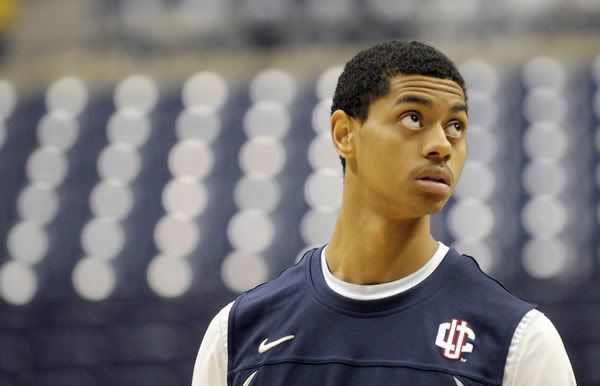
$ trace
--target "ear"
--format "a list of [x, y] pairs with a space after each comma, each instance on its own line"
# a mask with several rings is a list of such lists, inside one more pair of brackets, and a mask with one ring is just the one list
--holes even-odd
[[355, 150], [353, 141], [355, 133], [354, 130], [354, 119], [342, 110], [337, 110], [330, 116], [330, 124], [331, 136], [334, 147], [339, 156], [347, 160], [352, 158]]

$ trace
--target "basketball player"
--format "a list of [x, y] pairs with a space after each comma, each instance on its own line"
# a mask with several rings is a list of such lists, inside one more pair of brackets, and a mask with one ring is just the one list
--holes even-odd
[[243, 294], [220, 311], [212, 321], [201, 344], [194, 371], [192, 386], [398, 386], [464, 385], [557, 386], [575, 385], [575, 378], [559, 334], [546, 316], [480, 271], [476, 261], [434, 239], [430, 232], [430, 215], [441, 210], [456, 187], [466, 158], [468, 115], [464, 81], [454, 65], [445, 55], [422, 43], [389, 41], [360, 52], [346, 64], [335, 91], [330, 122], [333, 145], [342, 160], [345, 175], [342, 206], [329, 244], [304, 253], [301, 261], [272, 280]]

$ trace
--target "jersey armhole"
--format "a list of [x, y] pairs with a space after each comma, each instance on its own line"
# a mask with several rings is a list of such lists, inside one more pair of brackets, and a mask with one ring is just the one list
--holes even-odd
[[534, 308], [526, 313], [522, 318], [513, 333], [506, 358], [503, 377], [503, 386], [512, 386], [515, 380], [514, 375], [515, 368], [519, 361], [520, 353], [522, 352], [521, 347], [525, 334], [531, 323], [541, 312]]

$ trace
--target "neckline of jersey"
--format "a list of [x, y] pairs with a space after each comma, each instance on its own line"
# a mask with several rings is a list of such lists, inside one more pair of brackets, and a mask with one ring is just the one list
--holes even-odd
[[448, 251], [449, 247], [438, 240], [438, 247], [436, 251], [429, 260], [423, 266], [413, 273], [409, 275], [393, 281], [379, 284], [369, 285], [360, 285], [346, 282], [334, 276], [330, 270], [326, 262], [327, 246], [322, 249], [320, 258], [321, 260], [321, 270], [326, 283], [331, 290], [347, 298], [358, 300], [376, 300], [386, 298], [404, 292], [417, 285], [427, 278], [439, 265], [443, 260]]
[[380, 299], [364, 300], [353, 299], [342, 295], [331, 289], [325, 280], [321, 265], [321, 255], [325, 245], [313, 250], [309, 255], [306, 267], [306, 273], [308, 285], [317, 301], [328, 308], [340, 313], [364, 317], [374, 317], [383, 314], [399, 312], [412, 307], [428, 298], [445, 285], [450, 277], [450, 273], [459, 261], [460, 255], [455, 249], [450, 247], [442, 260], [434, 271], [426, 278], [416, 285], [400, 293]]

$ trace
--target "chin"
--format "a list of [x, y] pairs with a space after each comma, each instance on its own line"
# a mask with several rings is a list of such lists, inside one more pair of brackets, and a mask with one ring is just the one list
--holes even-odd
[[449, 195], [448, 197], [435, 199], [436, 198], [430, 198], [427, 200], [422, 200], [426, 202], [421, 206], [421, 207], [423, 211], [422, 215], [426, 215], [435, 214], [441, 211], [445, 206], [449, 199]]

